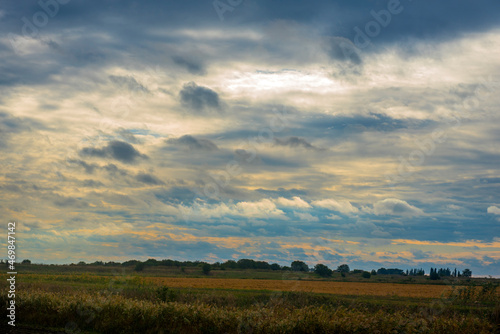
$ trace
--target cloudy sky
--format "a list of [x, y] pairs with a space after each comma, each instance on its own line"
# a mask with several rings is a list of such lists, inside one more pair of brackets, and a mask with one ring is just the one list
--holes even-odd
[[249, 258], [287, 264], [296, 259], [335, 267], [344, 262], [355, 268], [397, 267], [402, 268], [438, 266], [472, 270], [474, 274], [500, 275], [500, 133], [498, 129], [500, 97], [500, 2], [492, 0], [468, 1], [325, 1], [257, 1], [253, 0], [159, 1], [1, 0], [0, 5], [0, 213], [2, 221], [17, 220], [18, 256], [43, 263], [160, 258], [214, 261]]

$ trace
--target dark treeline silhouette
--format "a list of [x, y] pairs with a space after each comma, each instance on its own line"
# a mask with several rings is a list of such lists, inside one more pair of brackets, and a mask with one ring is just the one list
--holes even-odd
[[387, 269], [385, 268], [381, 268], [377, 270], [377, 275], [403, 275], [405, 274], [403, 270], [395, 268], [391, 268]]
[[406, 270], [406, 275], [409, 276], [424, 276], [425, 274], [425, 269], [424, 271], [421, 267], [420, 269], [414, 269]]
[[443, 268], [437, 269], [439, 268], [431, 268], [430, 271], [430, 275], [429, 275], [431, 280], [437, 280], [441, 278], [442, 277], [463, 277], [470, 278], [472, 275], [472, 271], [469, 269], [464, 269], [463, 272], [457, 271], [456, 267], [453, 272], [448, 268]]
[[[271, 264], [265, 261], [257, 261], [252, 259], [228, 260], [224, 262], [216, 262], [212, 264], [201, 261], [180, 261], [168, 259], [158, 260], [152, 258], [145, 261], [133, 260], [129, 260], [122, 263], [112, 261], [108, 262], [98, 261], [87, 263], [81, 261], [75, 265], [82, 266], [135, 266], [135, 271], [141, 271], [148, 267], [160, 266], [186, 268], [187, 267], [203, 267], [203, 272], [207, 274], [210, 270], [217, 269], [221, 270], [230, 269], [249, 269], [272, 270], [284, 270], [302, 272], [308, 272], [312, 271], [323, 277], [331, 277], [334, 272], [340, 273], [344, 278], [346, 274], [362, 274], [362, 277], [369, 278], [374, 275], [390, 275], [413, 276], [425, 276], [425, 270], [421, 268], [410, 269], [405, 271], [397, 268], [379, 268], [370, 272], [358, 269], [351, 270], [347, 264], [341, 264], [334, 270], [323, 264], [317, 264], [314, 268], [310, 268], [305, 262], [296, 260], [292, 262], [290, 266], [282, 266], [276, 263]], [[470, 269], [465, 269], [461, 272], [455, 268], [453, 271], [449, 268], [431, 268], [429, 276], [430, 280], [437, 280], [443, 277], [460, 277], [469, 278], [473, 275]], [[25, 259], [21, 264], [31, 264], [31, 260]]]

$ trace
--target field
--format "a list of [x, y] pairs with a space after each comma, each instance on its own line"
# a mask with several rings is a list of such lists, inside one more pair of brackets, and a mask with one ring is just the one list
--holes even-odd
[[[405, 278], [380, 277], [381, 282], [376, 280], [364, 281], [354, 275], [345, 278], [335, 277], [329, 281], [309, 274], [261, 272], [253, 272], [254, 278], [220, 278], [243, 276], [241, 271], [212, 272], [207, 276], [197, 271], [183, 272], [184, 278], [176, 272], [162, 275], [156, 270], [135, 273], [129, 268], [117, 270], [93, 270], [77, 268], [58, 270], [54, 268], [31, 266], [18, 275], [16, 302], [18, 307], [18, 323], [21, 327], [49, 329], [53, 332], [80, 333], [457, 333], [500, 333], [498, 325], [500, 321], [499, 293], [496, 280], [443, 281], [430, 285], [428, 280], [409, 281]], [[6, 288], [4, 275], [2, 275], [2, 289]], [[4, 304], [8, 300], [4, 294], [1, 298]]]

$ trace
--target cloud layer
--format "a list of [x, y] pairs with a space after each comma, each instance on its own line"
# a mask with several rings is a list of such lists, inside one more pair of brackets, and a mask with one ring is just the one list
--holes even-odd
[[[287, 264], [295, 259], [334, 266], [344, 262], [359, 268], [430, 266], [470, 267], [475, 274], [500, 275], [498, 179], [500, 160], [498, 125], [500, 50], [499, 2], [493, 0], [440, 2], [402, 1], [391, 10], [385, 2], [316, 1], [314, 5], [295, 0], [286, 2], [245, 1], [222, 14], [217, 12], [210, 1], [89, 2], [78, 0], [58, 5], [57, 13], [50, 16], [36, 0], [5, 3], [0, 13], [0, 74], [0, 164], [1, 220], [18, 220], [20, 237], [25, 243], [18, 254], [35, 262], [70, 262], [99, 260], [123, 260], [152, 257], [215, 261], [248, 257]], [[390, 22], [380, 22], [380, 13], [390, 12]], [[45, 14], [47, 22], [36, 21]]]

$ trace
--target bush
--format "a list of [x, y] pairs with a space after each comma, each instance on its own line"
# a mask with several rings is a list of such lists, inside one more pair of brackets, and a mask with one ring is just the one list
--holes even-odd
[[138, 272], [143, 271], [144, 267], [145, 267], [145, 263], [141, 262], [138, 262], [135, 267], [134, 270], [134, 271]]
[[206, 263], [202, 265], [202, 270], [205, 275], [208, 275], [211, 270], [211, 268], [210, 264]]
[[347, 264], [343, 264], [339, 266], [338, 265], [337, 271], [343, 273], [349, 273], [350, 269], [348, 265]]
[[314, 272], [319, 275], [323, 277], [328, 277], [332, 276], [333, 271], [330, 269], [325, 265], [321, 264], [317, 264], [314, 268]]
[[308, 272], [309, 270], [309, 268], [307, 264], [302, 261], [293, 261], [291, 264], [291, 269], [294, 271], [301, 271]]
[[371, 277], [371, 273], [366, 271], [365, 270], [362, 274], [362, 277], [365, 278], [369, 279]]
[[175, 301], [176, 297], [177, 296], [175, 292], [171, 290], [167, 287], [166, 286], [162, 286], [156, 290], [156, 295], [158, 300], [162, 302], [173, 301]]

